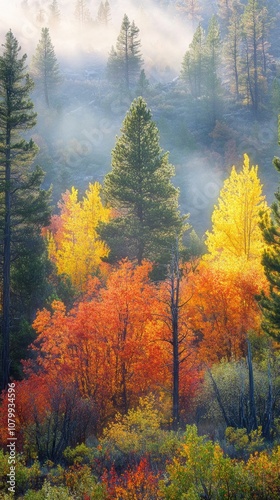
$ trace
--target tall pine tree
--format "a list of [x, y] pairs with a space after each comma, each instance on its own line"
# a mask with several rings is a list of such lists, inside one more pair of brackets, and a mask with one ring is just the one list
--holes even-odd
[[20, 48], [14, 36], [10, 30], [6, 36], [3, 53], [0, 57], [0, 239], [1, 261], [2, 303], [2, 389], [8, 386], [10, 368], [10, 334], [12, 321], [11, 312], [11, 270], [25, 251], [25, 245], [31, 241], [35, 231], [40, 232], [40, 227], [47, 223], [49, 215], [49, 193], [40, 189], [43, 178], [43, 171], [38, 167], [31, 171], [30, 167], [38, 149], [32, 140], [28, 142], [20, 136], [20, 132], [24, 132], [34, 126], [36, 121], [36, 115], [33, 110], [33, 104], [29, 96], [33, 87], [33, 83], [26, 72], [26, 55], [19, 57]]
[[[262, 328], [271, 336], [280, 341], [280, 188], [279, 186], [275, 196], [276, 200], [271, 207], [271, 212], [263, 212], [262, 215], [261, 227], [267, 247], [263, 255], [262, 261], [265, 273], [269, 283], [269, 293], [263, 293], [260, 298], [260, 303], [263, 313], [263, 317]], [[280, 174], [280, 158], [274, 158], [273, 162], [276, 169]], [[279, 121], [279, 131], [280, 129], [280, 119]]]
[[125, 13], [122, 23], [121, 29], [116, 44], [116, 48], [112, 47], [107, 64], [107, 74], [110, 81], [115, 85], [128, 92], [137, 83], [141, 69], [142, 63], [142, 59], [140, 51], [139, 29], [136, 26], [134, 22], [130, 22], [127, 15]]
[[42, 28], [41, 34], [41, 38], [37, 46], [35, 54], [32, 61], [32, 64], [34, 75], [35, 80], [39, 87], [42, 87], [44, 92], [45, 102], [49, 108], [50, 102], [50, 95], [61, 80], [59, 68], [53, 45], [52, 44], [48, 28]]
[[123, 122], [122, 133], [118, 139], [112, 154], [112, 171], [106, 175], [104, 185], [104, 193], [107, 200], [116, 213], [116, 217], [101, 229], [101, 234], [111, 249], [111, 258], [116, 260], [125, 257], [137, 260], [138, 264], [142, 263], [143, 259], [148, 259], [159, 264], [169, 262], [172, 249], [177, 238], [183, 231], [183, 218], [179, 215], [178, 200], [178, 191], [172, 184], [170, 180], [174, 173], [174, 168], [168, 161], [168, 153], [163, 153], [160, 147], [158, 130], [151, 117], [151, 113], [142, 97], [138, 97], [133, 102]]

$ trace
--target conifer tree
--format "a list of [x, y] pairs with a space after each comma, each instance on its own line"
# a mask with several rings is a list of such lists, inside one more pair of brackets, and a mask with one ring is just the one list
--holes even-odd
[[182, 66], [181, 77], [186, 84], [191, 94], [195, 99], [199, 99], [203, 94], [203, 85], [205, 80], [206, 68], [206, 60], [205, 56], [206, 50], [206, 43], [205, 34], [204, 30], [200, 24], [199, 25], [194, 34], [192, 42], [189, 47], [189, 49], [186, 53], [183, 60]]
[[[263, 314], [263, 318], [262, 327], [267, 333], [279, 341], [280, 339], [280, 189], [279, 186], [275, 196], [276, 200], [271, 207], [271, 212], [263, 211], [262, 218], [260, 226], [267, 246], [263, 256], [262, 262], [264, 267], [265, 274], [269, 283], [269, 293], [263, 293], [260, 297], [260, 303]], [[280, 174], [280, 158], [274, 158], [273, 162], [276, 169]]]
[[239, 97], [240, 91], [240, 74], [241, 70], [240, 63], [240, 55], [242, 35], [241, 24], [241, 9], [239, 5], [234, 3], [232, 13], [229, 20], [228, 29], [227, 35], [225, 39], [225, 65], [228, 72], [230, 76], [230, 89], [234, 94], [236, 99], [240, 98]]
[[47, 223], [49, 215], [48, 203], [49, 199], [49, 193], [41, 190], [40, 186], [43, 178], [43, 171], [38, 167], [31, 171], [30, 167], [38, 149], [32, 140], [28, 142], [21, 137], [20, 133], [34, 127], [36, 120], [36, 114], [33, 110], [33, 104], [29, 96], [33, 88], [33, 83], [26, 72], [26, 55], [20, 57], [20, 46], [10, 30], [6, 36], [3, 52], [0, 58], [0, 243], [1, 259], [2, 307], [2, 389], [8, 386], [10, 368], [10, 345], [11, 319], [11, 269], [25, 252], [26, 244], [30, 244], [34, 235], [40, 232], [40, 227]]
[[188, 19], [192, 21], [192, 26], [194, 27], [197, 22], [201, 19], [201, 6], [199, 0], [178, 0], [176, 4], [177, 9], [181, 12], [185, 13]]
[[88, 25], [92, 23], [92, 19], [90, 13], [87, 3], [87, 0], [76, 0], [75, 13], [75, 18], [79, 25], [80, 29], [81, 29], [86, 25]]
[[50, 24], [51, 28], [55, 30], [58, 26], [60, 21], [60, 12], [57, 0], [53, 0], [51, 5], [50, 6]]
[[146, 76], [144, 69], [142, 69], [139, 77], [136, 89], [136, 95], [139, 96], [146, 97], [149, 91], [149, 81]]
[[105, 2], [101, 1], [101, 2], [98, 9], [97, 20], [98, 23], [103, 25], [108, 26], [109, 23], [111, 19], [111, 11], [109, 2], [106, 0]]
[[138, 97], [133, 102], [123, 122], [122, 133], [118, 139], [112, 154], [112, 171], [105, 176], [104, 187], [104, 192], [106, 199], [116, 213], [116, 218], [101, 228], [101, 235], [111, 249], [111, 260], [127, 257], [137, 260], [138, 264], [142, 263], [143, 259], [149, 259], [155, 262], [169, 261], [172, 249], [177, 236], [181, 234], [183, 227], [183, 218], [179, 215], [178, 202], [178, 191], [169, 180], [174, 174], [174, 168], [168, 163], [168, 154], [162, 152], [159, 143], [159, 136], [157, 128], [151, 117], [151, 113], [142, 97]]
[[220, 56], [221, 46], [220, 31], [216, 16], [213, 16], [210, 21], [206, 41], [206, 70], [205, 87], [206, 91], [205, 93], [210, 105], [210, 110], [211, 118], [215, 124], [217, 116], [217, 110], [219, 97], [221, 93], [221, 84], [220, 80], [218, 76], [218, 71], [220, 63]]
[[122, 23], [121, 29], [117, 41], [115, 49], [113, 46], [109, 56], [107, 67], [107, 74], [109, 79], [113, 83], [126, 91], [130, 90], [132, 86], [136, 83], [139, 76], [142, 64], [142, 60], [140, 50], [139, 30], [136, 26], [133, 20], [132, 24], [125, 13]]
[[55, 54], [54, 47], [52, 44], [48, 28], [42, 28], [41, 34], [41, 38], [37, 46], [35, 55], [33, 56], [32, 65], [35, 80], [38, 85], [43, 88], [44, 93], [45, 101], [49, 108], [50, 102], [50, 96], [54, 89], [59, 83], [61, 80], [58, 62]]
[[242, 18], [242, 37], [243, 41], [242, 46], [243, 86], [243, 92], [249, 105], [251, 105], [254, 112], [258, 113], [261, 107], [264, 103], [264, 99], [266, 90], [267, 74], [267, 63], [269, 58], [267, 37], [269, 22], [268, 12], [266, 8], [262, 8], [261, 3], [257, 0], [249, 0], [245, 8]]

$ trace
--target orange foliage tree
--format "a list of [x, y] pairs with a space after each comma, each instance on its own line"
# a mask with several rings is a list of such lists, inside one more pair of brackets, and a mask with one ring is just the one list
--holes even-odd
[[137, 400], [139, 396], [159, 387], [166, 380], [167, 370], [162, 360], [162, 346], [156, 341], [153, 325], [152, 312], [156, 298], [156, 289], [149, 279], [151, 265], [146, 262], [137, 267], [125, 260], [108, 277], [105, 288], [96, 277], [90, 280], [87, 295], [67, 314], [64, 305], [56, 300], [53, 304], [53, 313], [45, 309], [39, 312], [34, 323], [38, 336], [33, 348], [38, 354], [36, 362], [45, 373], [55, 373], [58, 378], [66, 384], [71, 382], [77, 384], [82, 397], [93, 399], [98, 410], [101, 424], [117, 409], [125, 412]]
[[239, 358], [245, 355], [247, 334], [250, 330], [260, 334], [261, 314], [255, 298], [262, 288], [267, 285], [262, 271], [245, 269], [241, 271], [217, 268], [208, 262], [201, 262], [198, 271], [193, 278], [194, 295], [189, 307], [189, 325], [195, 336], [198, 347], [198, 357], [200, 361], [211, 363], [224, 359], [230, 360]]

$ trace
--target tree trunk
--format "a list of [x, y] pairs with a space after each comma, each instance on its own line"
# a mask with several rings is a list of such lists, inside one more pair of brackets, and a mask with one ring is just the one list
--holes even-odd
[[266, 405], [263, 422], [262, 428], [262, 432], [263, 436], [266, 440], [270, 440], [271, 438], [271, 431], [273, 424], [273, 395], [272, 380], [270, 366], [269, 364], [268, 369], [268, 377], [269, 385], [267, 398]]
[[170, 303], [171, 307], [172, 329], [173, 364], [173, 376], [172, 399], [172, 424], [173, 430], [178, 430], [180, 418], [179, 397], [179, 367], [180, 363], [179, 346], [179, 301], [180, 283], [179, 260], [178, 249], [177, 247], [172, 257], [171, 270], [171, 301]]
[[5, 209], [4, 232], [4, 245], [3, 268], [3, 313], [2, 336], [2, 389], [6, 389], [9, 383], [10, 363], [10, 320], [11, 322], [10, 313], [10, 278], [11, 256], [11, 170], [10, 147], [11, 131], [8, 123], [6, 131], [6, 147], [5, 170]]
[[248, 349], [247, 357], [249, 376], [249, 425], [248, 432], [250, 432], [257, 429], [257, 424], [256, 409], [255, 405], [254, 386], [254, 378], [252, 360], [251, 347], [249, 339], [247, 339], [247, 343]]
[[218, 387], [215, 381], [210, 369], [208, 367], [208, 372], [212, 382], [214, 390], [217, 400], [218, 403], [223, 416], [227, 427], [230, 427], [230, 422], [227, 415], [224, 407], [222, 401]]

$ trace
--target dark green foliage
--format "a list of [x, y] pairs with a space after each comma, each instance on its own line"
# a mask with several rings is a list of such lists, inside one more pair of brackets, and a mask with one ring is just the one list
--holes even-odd
[[136, 95], [139, 96], [145, 97], [148, 95], [150, 86], [149, 83], [149, 81], [146, 76], [144, 69], [142, 69], [139, 77], [136, 89]]
[[19, 57], [20, 48], [14, 36], [10, 30], [6, 36], [6, 41], [0, 61], [0, 249], [1, 261], [2, 307], [2, 369], [3, 377], [2, 386], [4, 387], [8, 384], [10, 361], [9, 349], [10, 333], [12, 322], [11, 310], [15, 303], [11, 299], [11, 271], [15, 270], [18, 262], [30, 252], [30, 248], [38, 235], [41, 227], [48, 222], [50, 213], [49, 204], [49, 192], [40, 189], [43, 178], [43, 171], [37, 166], [31, 172], [30, 167], [38, 150], [33, 140], [27, 141], [20, 136], [20, 132], [25, 131], [33, 127], [36, 121], [36, 115], [33, 110], [33, 104], [29, 96], [33, 88], [33, 83], [26, 72], [26, 55]]
[[[263, 256], [262, 263], [263, 263], [266, 276], [270, 285], [269, 294], [262, 293], [260, 299], [260, 303], [263, 313], [263, 320], [262, 327], [267, 333], [278, 340], [280, 340], [280, 187], [275, 194], [276, 201], [271, 205], [271, 214], [265, 213], [263, 215], [261, 226], [265, 240], [268, 246], [268, 247]], [[280, 172], [280, 158], [275, 158], [273, 163], [278, 171]]]
[[183, 218], [179, 215], [178, 202], [178, 190], [169, 182], [174, 173], [174, 167], [168, 163], [168, 153], [163, 153], [160, 147], [158, 130], [151, 118], [151, 113], [142, 97], [134, 100], [123, 123], [122, 134], [118, 139], [112, 154], [112, 171], [106, 175], [104, 183], [104, 195], [116, 213], [116, 217], [107, 225], [102, 228], [101, 232], [111, 249], [111, 259], [118, 259], [126, 256], [141, 263], [144, 258], [161, 263], [169, 261], [171, 251], [177, 236], [182, 234], [183, 226]]

